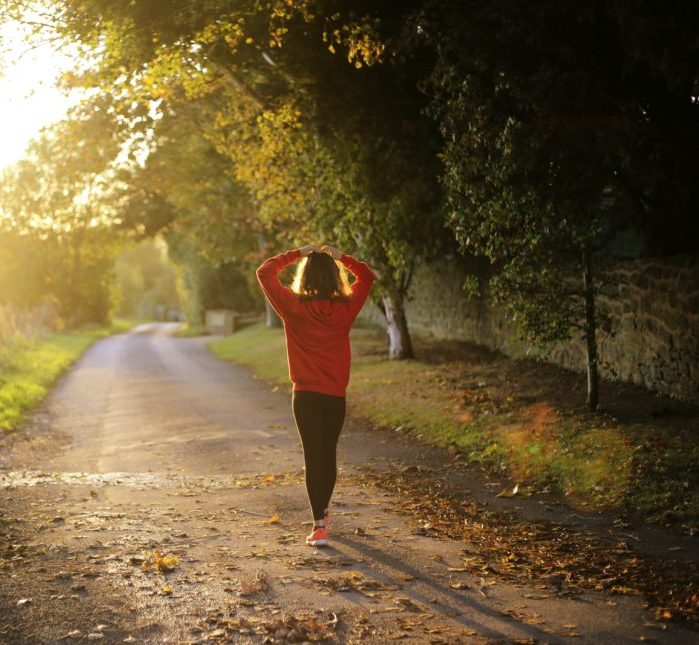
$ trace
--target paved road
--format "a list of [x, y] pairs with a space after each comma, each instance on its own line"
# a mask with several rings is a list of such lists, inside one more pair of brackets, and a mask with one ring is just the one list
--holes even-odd
[[21, 643], [97, 640], [108, 642], [297, 642], [328, 637], [340, 642], [485, 643], [632, 643], [643, 637], [666, 643], [699, 643], [696, 634], [674, 626], [662, 631], [650, 626], [640, 598], [599, 593], [544, 593], [541, 585], [491, 584], [464, 572], [464, 544], [416, 530], [416, 520], [399, 513], [400, 495], [372, 486], [360, 466], [413, 461], [420, 450], [408, 440], [351, 427], [341, 438], [341, 477], [335, 500], [331, 549], [311, 549], [302, 543], [308, 528], [301, 455], [286, 392], [275, 392], [243, 368], [217, 361], [206, 349], [203, 340], [172, 337], [173, 325], [145, 325], [96, 343], [60, 382], [24, 437], [10, 443], [0, 463], [0, 486], [5, 488], [0, 522], [1, 546], [0, 642]]

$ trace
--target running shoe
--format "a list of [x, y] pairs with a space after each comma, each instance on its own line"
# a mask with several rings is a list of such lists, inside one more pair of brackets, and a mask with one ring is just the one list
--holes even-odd
[[306, 539], [306, 543], [311, 546], [324, 546], [328, 544], [328, 532], [326, 527], [316, 527], [312, 532]]

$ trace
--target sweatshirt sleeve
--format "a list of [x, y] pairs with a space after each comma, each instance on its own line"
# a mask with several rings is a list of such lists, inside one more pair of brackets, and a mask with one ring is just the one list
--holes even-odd
[[368, 265], [347, 254], [343, 254], [339, 261], [354, 275], [356, 279], [352, 285], [352, 290], [349, 302], [352, 321], [357, 316], [368, 296], [372, 285], [375, 279], [375, 275]]
[[296, 301], [296, 296], [293, 291], [281, 284], [278, 275], [282, 270], [296, 261], [301, 257], [300, 249], [296, 249], [281, 253], [266, 260], [256, 271], [256, 275], [262, 289], [270, 303], [278, 315], [283, 319], [290, 309], [292, 304]]

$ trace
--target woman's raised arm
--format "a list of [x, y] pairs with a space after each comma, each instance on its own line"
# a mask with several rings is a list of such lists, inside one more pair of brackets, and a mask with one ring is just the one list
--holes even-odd
[[283, 319], [295, 297], [293, 292], [282, 284], [279, 279], [278, 275], [282, 270], [302, 257], [301, 249], [294, 249], [274, 256], [266, 260], [260, 265], [256, 271], [256, 275], [259, 283], [268, 300], [278, 315]]

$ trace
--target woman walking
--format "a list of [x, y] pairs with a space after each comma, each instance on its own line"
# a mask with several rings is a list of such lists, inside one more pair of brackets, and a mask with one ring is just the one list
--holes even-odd
[[[336, 480], [336, 448], [345, 417], [345, 393], [349, 378], [351, 354], [350, 350], [349, 331], [368, 295], [375, 276], [366, 264], [330, 246], [307, 245], [269, 258], [257, 270], [257, 278], [268, 300], [284, 323], [290, 380], [293, 384], [292, 409], [304, 452], [306, 486], [314, 521], [313, 530], [305, 541], [312, 546], [328, 545], [329, 504]], [[279, 272], [300, 259], [292, 288], [285, 287], [279, 280]], [[341, 264], [356, 277], [350, 288]]]

